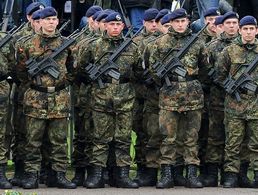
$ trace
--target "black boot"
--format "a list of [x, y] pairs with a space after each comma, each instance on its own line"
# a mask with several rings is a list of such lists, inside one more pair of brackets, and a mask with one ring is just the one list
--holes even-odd
[[75, 170], [75, 174], [73, 180], [72, 178], [72, 182], [76, 184], [78, 186], [82, 186], [85, 179], [85, 168], [83, 167], [77, 167]]
[[6, 175], [5, 169], [5, 165], [1, 165], [0, 168], [0, 189], [11, 189], [12, 187], [11, 183], [7, 180]]
[[50, 168], [47, 173], [47, 178], [45, 183], [47, 187], [57, 187], [56, 182], [57, 180], [56, 179], [57, 175], [56, 177], [56, 171], [52, 170], [52, 168]]
[[75, 183], [73, 183], [66, 178], [65, 176], [65, 172], [56, 172], [56, 187], [66, 189], [75, 189], [77, 187]]
[[116, 171], [117, 170], [114, 174], [115, 174], [116, 187], [121, 188], [139, 188], [139, 187], [138, 183], [137, 183], [129, 178], [129, 176], [130, 166], [125, 166], [123, 167], [116, 167]]
[[238, 187], [238, 175], [237, 173], [229, 172], [224, 172], [224, 180], [223, 187], [226, 188], [233, 188]]
[[22, 187], [22, 181], [24, 173], [24, 163], [21, 161], [16, 161], [15, 164], [15, 168], [14, 175], [12, 179], [10, 181], [13, 186], [17, 186]]
[[46, 183], [48, 176], [48, 172], [51, 171], [51, 167], [50, 163], [46, 164], [43, 162], [41, 162], [41, 167], [39, 177], [39, 184], [46, 184]]
[[141, 174], [141, 176], [138, 180], [138, 185], [141, 186], [155, 186], [157, 182], [157, 170], [158, 172], [157, 168], [153, 168], [145, 167], [145, 172]]
[[24, 175], [24, 177], [22, 181], [22, 187], [25, 189], [34, 189], [38, 188], [38, 176], [37, 172], [26, 172]]
[[103, 177], [103, 172], [104, 168], [100, 166], [93, 166], [88, 169], [88, 175], [86, 180], [84, 181], [83, 186], [89, 188], [93, 189], [94, 188], [104, 188], [105, 186], [104, 180]]
[[184, 168], [184, 166], [182, 165], [178, 166], [175, 166], [174, 171], [173, 177], [174, 181], [174, 185], [177, 186], [185, 186], [186, 184], [186, 180], [183, 174]]
[[139, 181], [145, 177], [146, 167], [146, 166], [141, 164], [137, 164], [137, 174], [135, 178], [134, 179], [135, 182], [139, 183]]
[[199, 177], [197, 177], [197, 169], [198, 169], [196, 165], [188, 165], [187, 167], [186, 176], [187, 180], [186, 183], [186, 187], [191, 188], [202, 188], [203, 186], [202, 182], [201, 182]]
[[253, 188], [258, 188], [258, 171], [254, 171], [254, 178], [253, 185], [252, 183]]
[[207, 173], [206, 178], [203, 179], [203, 186], [206, 187], [217, 187], [218, 185], [218, 165], [214, 163], [207, 163]]
[[156, 188], [160, 189], [169, 188], [173, 188], [174, 186], [172, 170], [172, 166], [170, 165], [163, 165], [165, 164], [161, 165], [161, 177], [159, 181], [157, 182], [156, 187]]
[[244, 188], [251, 188], [252, 186], [252, 184], [249, 178], [248, 177], [248, 171], [249, 163], [243, 163], [242, 165], [241, 163], [240, 170], [238, 178], [238, 181], [239, 187]]

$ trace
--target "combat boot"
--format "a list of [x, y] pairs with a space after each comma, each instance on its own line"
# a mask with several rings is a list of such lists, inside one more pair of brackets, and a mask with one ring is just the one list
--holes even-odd
[[137, 182], [139, 186], [155, 186], [157, 182], [157, 170], [158, 172], [157, 168], [153, 168], [145, 167], [145, 171], [138, 180], [138, 182]]
[[174, 185], [177, 186], [185, 186], [186, 184], [186, 180], [183, 174], [184, 168], [184, 166], [182, 165], [178, 166], [175, 166], [174, 171], [173, 177], [174, 181]]
[[46, 183], [45, 181], [45, 183], [47, 187], [56, 187], [56, 171], [52, 170], [52, 168], [50, 168], [47, 173]]
[[103, 178], [103, 174], [104, 168], [100, 166], [94, 166], [88, 169], [88, 174], [87, 178], [84, 182], [83, 185], [84, 187], [92, 189], [97, 188], [104, 188], [105, 186], [104, 180]]
[[75, 174], [73, 180], [72, 178], [72, 182], [76, 184], [78, 186], [82, 186], [85, 179], [85, 168], [83, 167], [77, 167], [75, 170]]
[[139, 187], [138, 183], [137, 183], [129, 178], [129, 176], [130, 166], [125, 166], [121, 167], [116, 167], [117, 171], [113, 174], [115, 174], [115, 177], [116, 187], [121, 188], [131, 188], [136, 189], [134, 188], [139, 188]]
[[5, 169], [5, 165], [1, 165], [0, 168], [0, 189], [11, 189], [12, 187], [11, 183], [7, 180], [6, 175]]
[[21, 161], [16, 161], [15, 164], [15, 168], [14, 175], [12, 179], [10, 181], [13, 186], [17, 186], [22, 187], [22, 181], [24, 173], [24, 163]]
[[258, 171], [254, 171], [254, 179], [252, 187], [253, 185], [253, 188], [258, 188]]
[[38, 187], [38, 176], [37, 172], [26, 172], [24, 175], [24, 177], [22, 181], [22, 187], [25, 189], [37, 189]]
[[199, 177], [197, 177], [197, 169], [198, 169], [196, 165], [188, 165], [187, 168], [186, 173], [186, 177], [187, 181], [186, 182], [186, 186], [184, 187], [193, 188], [202, 188], [203, 186], [202, 182], [201, 182]]
[[215, 163], [207, 163], [207, 173], [206, 178], [203, 179], [203, 186], [206, 187], [217, 187], [218, 185], [218, 165]]
[[141, 181], [145, 176], [145, 174], [144, 174], [146, 171], [146, 166], [139, 163], [137, 165], [137, 174], [135, 178], [134, 179], [135, 182], [139, 183], [140, 179]]
[[251, 180], [248, 177], [248, 171], [249, 163], [242, 163], [240, 166], [240, 171], [238, 177], [238, 181], [239, 187], [244, 188], [251, 188], [252, 186]]
[[173, 175], [172, 172], [172, 166], [170, 165], [163, 165], [165, 164], [161, 165], [161, 177], [159, 181], [158, 182], [157, 181], [156, 188], [160, 189], [169, 188], [173, 188], [174, 186], [173, 178], [172, 175]]
[[237, 173], [229, 172], [224, 172], [224, 180], [223, 187], [226, 188], [233, 188], [238, 187], [238, 175]]
[[65, 177], [65, 173], [63, 172], [58, 172], [60, 171], [56, 172], [56, 187], [66, 189], [75, 189], [77, 187], [75, 183], [73, 183], [70, 181]]

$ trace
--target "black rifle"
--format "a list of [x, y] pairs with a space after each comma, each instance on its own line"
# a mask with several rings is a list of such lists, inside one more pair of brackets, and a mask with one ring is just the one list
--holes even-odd
[[0, 41], [0, 48], [4, 47], [9, 41], [13, 39], [14, 35], [27, 23], [22, 23], [19, 27], [15, 29], [16, 28], [11, 29], [6, 35], [6, 36], [3, 37]]
[[171, 83], [167, 75], [170, 73], [175, 73], [179, 76], [183, 77], [184, 78], [186, 76], [187, 72], [181, 62], [181, 58], [186, 54], [191, 46], [198, 40], [199, 36], [207, 26], [209, 24], [207, 24], [196, 34], [193, 36], [191, 38], [187, 43], [176, 55], [169, 59], [169, 61], [165, 63], [164, 62], [170, 55], [175, 49], [174, 48], [170, 49], [170, 50], [162, 60], [162, 61], [157, 62], [152, 66], [153, 70], [153, 74], [159, 78], [162, 79], [164, 78], [167, 85], [167, 86], [171, 86]]
[[128, 32], [130, 31], [130, 36], [133, 36], [132, 32], [128, 29], [133, 28], [130, 20], [128, 16], [127, 10], [125, 9], [123, 5], [122, 5], [120, 0], [118, 0], [118, 4], [121, 12], [123, 16], [125, 23], [126, 26], [129, 31]]
[[[50, 75], [54, 78], [56, 79], [58, 78], [60, 74], [59, 70], [58, 65], [54, 59], [57, 56], [74, 43], [75, 43], [77, 37], [81, 35], [80, 34], [76, 34], [74, 33], [68, 37], [66, 38], [68, 39], [50, 55], [46, 57], [41, 60], [37, 60], [37, 58], [31, 58], [25, 62], [26, 65], [28, 70], [29, 76], [32, 78], [36, 77], [36, 79], [37, 85], [41, 85], [41, 81], [39, 75], [42, 72], [48, 73]], [[40, 54], [39, 58], [41, 56]]]
[[8, 24], [11, 17], [12, 17], [12, 13], [14, 2], [14, 0], [6, 0], [5, 7], [3, 15], [3, 20], [2, 31], [5, 32], [7, 31]]
[[[100, 88], [104, 88], [104, 87], [101, 76], [103, 75], [112, 77], [113, 78], [117, 80], [119, 80], [120, 76], [119, 69], [116, 63], [115, 62], [122, 52], [130, 45], [133, 40], [133, 38], [137, 36], [139, 32], [144, 28], [142, 26], [132, 37], [125, 40], [113, 53], [103, 64], [99, 65], [95, 64], [97, 63], [87, 65], [85, 69], [89, 77], [92, 81], [96, 81], [97, 80], [100, 87]], [[95, 62], [99, 62], [101, 60], [99, 59]], [[101, 59], [103, 57], [102, 55]]]
[[250, 64], [244, 64], [239, 67], [238, 70], [240, 70], [240, 68], [244, 66], [246, 67], [244, 71], [236, 80], [232, 78], [233, 77], [229, 75], [229, 76], [223, 83], [224, 88], [227, 93], [235, 96], [237, 100], [237, 101], [241, 101], [241, 99], [239, 93], [239, 89], [242, 89], [247, 90], [253, 93], [256, 93], [257, 91], [257, 85], [253, 82], [253, 78], [250, 75], [255, 69], [258, 65], [258, 54], [254, 61]]
[[63, 24], [59, 29], [59, 32], [62, 32], [71, 22], [70, 18], [69, 20], [68, 20], [64, 23]]

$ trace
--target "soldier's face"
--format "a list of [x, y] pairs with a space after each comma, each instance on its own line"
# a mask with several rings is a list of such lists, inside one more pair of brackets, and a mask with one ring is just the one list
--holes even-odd
[[93, 28], [95, 31], [99, 30], [99, 22], [98, 21], [94, 21], [93, 26]]
[[216, 27], [214, 23], [216, 18], [217, 17], [219, 16], [207, 16], [205, 19], [205, 24], [209, 23], [207, 27], [209, 31], [213, 32], [214, 34], [216, 31]]
[[41, 25], [42, 27], [42, 31], [47, 34], [49, 34], [54, 33], [59, 22], [58, 18], [56, 17], [58, 16], [50, 16], [52, 17], [47, 17], [43, 19], [40, 20]]
[[88, 17], [88, 21], [89, 27], [90, 29], [94, 29], [94, 21], [92, 17]]
[[32, 20], [32, 25], [34, 29], [34, 30], [36, 33], [40, 31], [41, 25], [40, 20]]
[[166, 34], [168, 31], [168, 30], [171, 26], [171, 24], [169, 23], [167, 23], [163, 25], [162, 28], [162, 33]]
[[187, 18], [178, 18], [180, 19], [175, 19], [170, 22], [172, 27], [176, 32], [181, 33], [185, 32], [188, 27], [189, 23], [189, 19]]
[[253, 43], [255, 40], [255, 36], [257, 35], [258, 31], [256, 26], [254, 25], [245, 25], [241, 27], [239, 31], [240, 35], [241, 33], [242, 40], [244, 44], [247, 43]]
[[112, 22], [105, 23], [105, 28], [107, 32], [108, 35], [112, 37], [119, 36], [124, 28], [124, 23], [120, 21], [110, 21]]
[[224, 32], [224, 29], [222, 24], [220, 24], [216, 26], [216, 32], [217, 36]]
[[154, 21], [156, 20], [155, 19], [148, 21], [144, 21], [143, 24], [147, 32], [152, 33], [156, 32], [158, 29], [158, 23]]
[[238, 33], [239, 28], [239, 24], [238, 19], [234, 18], [230, 18], [230, 19], [225, 20], [223, 24], [223, 28], [226, 33], [231, 36], [236, 35], [234, 34]]
[[99, 24], [99, 28], [101, 32], [104, 32], [105, 30], [105, 23], [102, 21], [100, 21]]

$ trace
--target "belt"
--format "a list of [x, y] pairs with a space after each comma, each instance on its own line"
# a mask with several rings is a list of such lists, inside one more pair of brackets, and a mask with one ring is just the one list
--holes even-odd
[[118, 80], [111, 78], [105, 78], [101, 81], [103, 81], [103, 83], [107, 83], [120, 84], [129, 83], [130, 81], [130, 79], [128, 78], [119, 78], [119, 80]]
[[176, 82], [183, 82], [197, 80], [197, 76], [188, 76], [188, 75], [185, 77], [177, 76], [171, 75], [173, 76], [169, 76], [169, 80], [173, 82], [173, 81]]
[[52, 93], [60, 91], [66, 88], [65, 84], [61, 84], [63, 85], [60, 85], [56, 87], [44, 87], [33, 85], [31, 85], [31, 89], [33, 89], [40, 92], [48, 93]]

